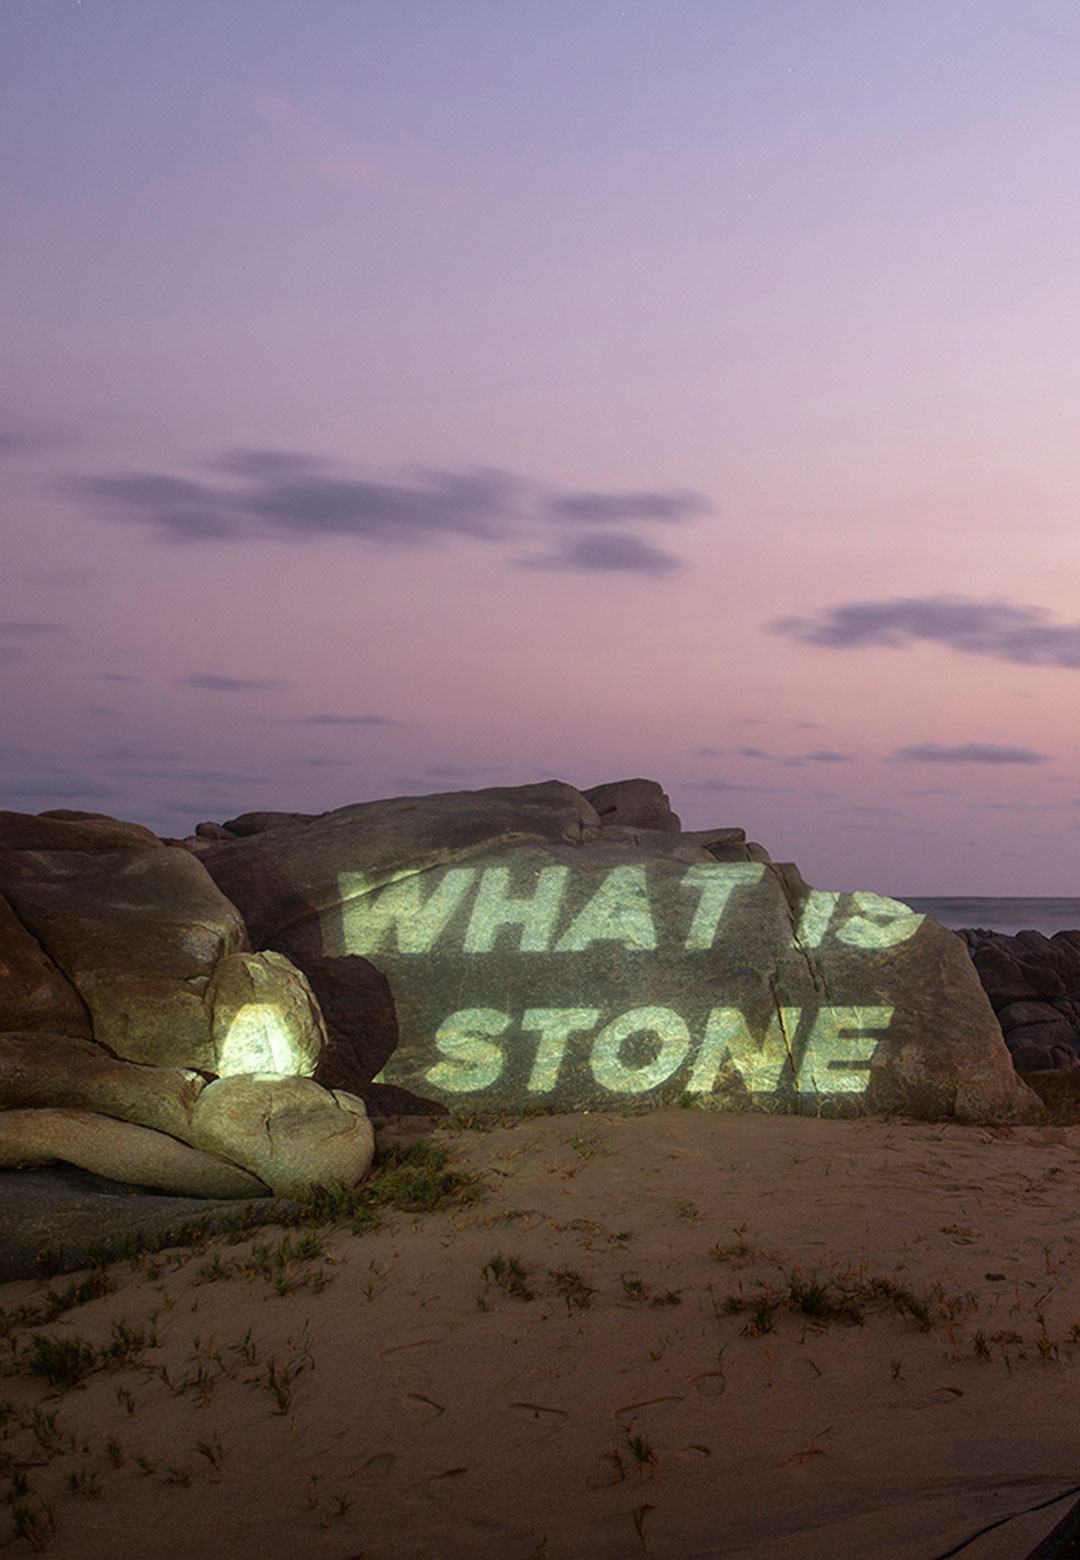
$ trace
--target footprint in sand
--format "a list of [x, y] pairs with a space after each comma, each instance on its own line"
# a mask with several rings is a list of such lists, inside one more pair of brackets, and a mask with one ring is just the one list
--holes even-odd
[[667, 1395], [652, 1399], [639, 1401], [620, 1408], [614, 1411], [614, 1418], [624, 1424], [628, 1423], [637, 1417], [645, 1410], [667, 1404], [680, 1403], [684, 1400], [682, 1395]]
[[445, 1412], [445, 1408], [423, 1393], [408, 1392], [400, 1395], [400, 1401], [405, 1409], [415, 1417], [428, 1420], [436, 1418]]
[[453, 1494], [460, 1483], [467, 1475], [469, 1469], [462, 1467], [453, 1467], [433, 1476], [427, 1481], [426, 1490], [430, 1497], [439, 1498]]
[[364, 1485], [378, 1485], [387, 1479], [396, 1460], [396, 1455], [388, 1452], [373, 1455], [351, 1472], [348, 1477]]
[[699, 1394], [706, 1397], [718, 1397], [724, 1393], [726, 1386], [726, 1379], [723, 1371], [717, 1370], [702, 1373], [692, 1378], [692, 1385]]
[[557, 1408], [526, 1402], [513, 1402], [507, 1405], [509, 1410], [522, 1417], [551, 1424], [558, 1423], [564, 1421], [569, 1417], [567, 1412]]

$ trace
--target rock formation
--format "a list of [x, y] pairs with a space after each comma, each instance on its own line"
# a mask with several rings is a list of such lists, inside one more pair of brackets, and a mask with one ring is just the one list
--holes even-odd
[[1080, 1068], [1080, 930], [1062, 930], [1049, 937], [1031, 929], [1012, 936], [982, 929], [966, 929], [960, 934], [967, 944], [975, 966], [995, 1012], [1016, 1069], [1022, 1073], [1068, 1073]]
[[[817, 891], [734, 828], [684, 833], [657, 783], [633, 779], [582, 793], [561, 782], [359, 804], [318, 816], [265, 811], [199, 827], [189, 841], [163, 842], [141, 827], [86, 813], [0, 814], [0, 1166], [66, 1161], [136, 1184], [203, 1196], [294, 1195], [310, 1183], [359, 1182], [370, 1165], [374, 1139], [366, 1111], [550, 1108], [579, 1110], [682, 1100], [711, 1108], [847, 1114], [886, 1111], [1008, 1121], [1035, 1114], [1039, 1103], [1019, 1079], [963, 940], [891, 899]], [[1058, 998], [997, 949], [1001, 1020], [1020, 1037], [1065, 1022]]]

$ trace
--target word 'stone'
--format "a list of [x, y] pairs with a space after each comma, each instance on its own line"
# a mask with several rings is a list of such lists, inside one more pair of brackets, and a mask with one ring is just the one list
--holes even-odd
[[[685, 1083], [686, 1094], [708, 1094], [726, 1069], [732, 1068], [750, 1094], [775, 1094], [786, 1067], [798, 1094], [860, 1093], [866, 1089], [867, 1074], [880, 1034], [888, 1028], [894, 1009], [889, 1006], [822, 1006], [804, 1019], [803, 1008], [783, 1006], [774, 1014], [764, 1034], [753, 1035], [738, 1007], [714, 1007], [710, 1012]], [[526, 1089], [537, 1096], [554, 1090], [569, 1046], [588, 1035], [590, 1071], [598, 1086], [615, 1094], [638, 1094], [670, 1081], [690, 1059], [694, 1041], [689, 1027], [680, 1014], [665, 1006], [641, 1006], [618, 1015], [592, 1035], [601, 1017], [601, 1009], [585, 1007], [527, 1009], [518, 1027], [522, 1036], [535, 1036], [533, 1058]], [[481, 1007], [454, 1011], [437, 1029], [434, 1042], [444, 1059], [425, 1072], [428, 1083], [452, 1094], [477, 1093], [496, 1085], [509, 1059], [525, 1042], [519, 1038], [510, 1054], [497, 1040], [513, 1028], [512, 1015], [497, 1009]], [[648, 1037], [655, 1054], [640, 1065], [629, 1064], [623, 1055], [627, 1042]]]
[[[657, 950], [659, 942], [645, 866], [622, 866], [609, 870], [589, 899], [565, 924], [564, 899], [572, 868], [556, 864], [536, 870], [534, 891], [526, 896], [511, 892], [509, 867], [456, 867], [445, 870], [425, 894], [425, 874], [411, 873], [370, 893], [361, 874], [339, 875], [340, 916], [326, 917], [324, 937], [326, 953], [373, 955], [381, 950], [414, 956], [432, 952], [457, 912], [473, 898], [460, 949], [465, 955], [491, 952], [502, 933], [501, 950], [512, 951], [511, 938], [517, 928], [516, 951], [526, 954], [584, 952], [597, 942], [616, 942], [629, 951]], [[818, 948], [829, 933], [842, 943], [859, 949], [889, 948], [909, 939], [923, 919], [899, 902], [868, 893], [844, 895], [810, 889], [792, 939], [805, 948]], [[762, 862], [690, 866], [678, 884], [686, 894], [686, 912], [673, 940], [686, 952], [705, 951], [714, 945], [733, 894], [759, 884], [766, 868]]]

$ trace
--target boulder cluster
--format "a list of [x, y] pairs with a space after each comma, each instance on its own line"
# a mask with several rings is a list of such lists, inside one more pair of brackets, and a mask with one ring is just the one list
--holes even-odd
[[254, 951], [241, 916], [189, 849], [162, 841], [143, 827], [92, 814], [61, 811], [36, 816], [0, 814], [0, 1166], [31, 1166], [64, 1160], [114, 1179], [190, 1195], [220, 1197], [295, 1195], [313, 1181], [357, 1183], [367, 1171], [373, 1154], [373, 1132], [363, 1099], [315, 1078], [328, 1044], [324, 1019], [308, 979], [289, 959], [271, 950]]
[[[655, 1105], [690, 1096], [710, 1108], [857, 1113], [884, 1109], [971, 1119], [1023, 1120], [1040, 1106], [1018, 1077], [962, 942], [936, 923], [878, 895], [819, 892], [735, 828], [685, 834], [658, 783], [631, 779], [582, 792], [562, 782], [358, 804], [316, 816], [266, 811], [199, 825], [187, 840], [160, 839], [142, 826], [87, 812], [0, 813], [0, 1169], [64, 1162], [137, 1186], [202, 1197], [296, 1196], [311, 1185], [358, 1184], [373, 1160], [373, 1118], [470, 1108], [607, 1108], [633, 1097]], [[1080, 1066], [1080, 932], [1032, 942], [973, 932], [967, 939], [1019, 1070]]]
[[1018, 1073], [1068, 1073], [1080, 1068], [1080, 930], [1061, 930], [1049, 937], [1031, 929], [1011, 936], [980, 928], [963, 930], [960, 935], [966, 943], [998, 1021]]

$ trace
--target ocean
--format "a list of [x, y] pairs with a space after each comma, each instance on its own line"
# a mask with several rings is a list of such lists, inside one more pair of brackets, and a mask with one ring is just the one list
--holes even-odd
[[1031, 929], [1049, 936], [1058, 931], [1080, 929], [1080, 897], [914, 897], [898, 895], [899, 899], [917, 912], [929, 915], [951, 929], [980, 928], [1012, 935], [1022, 930]]

